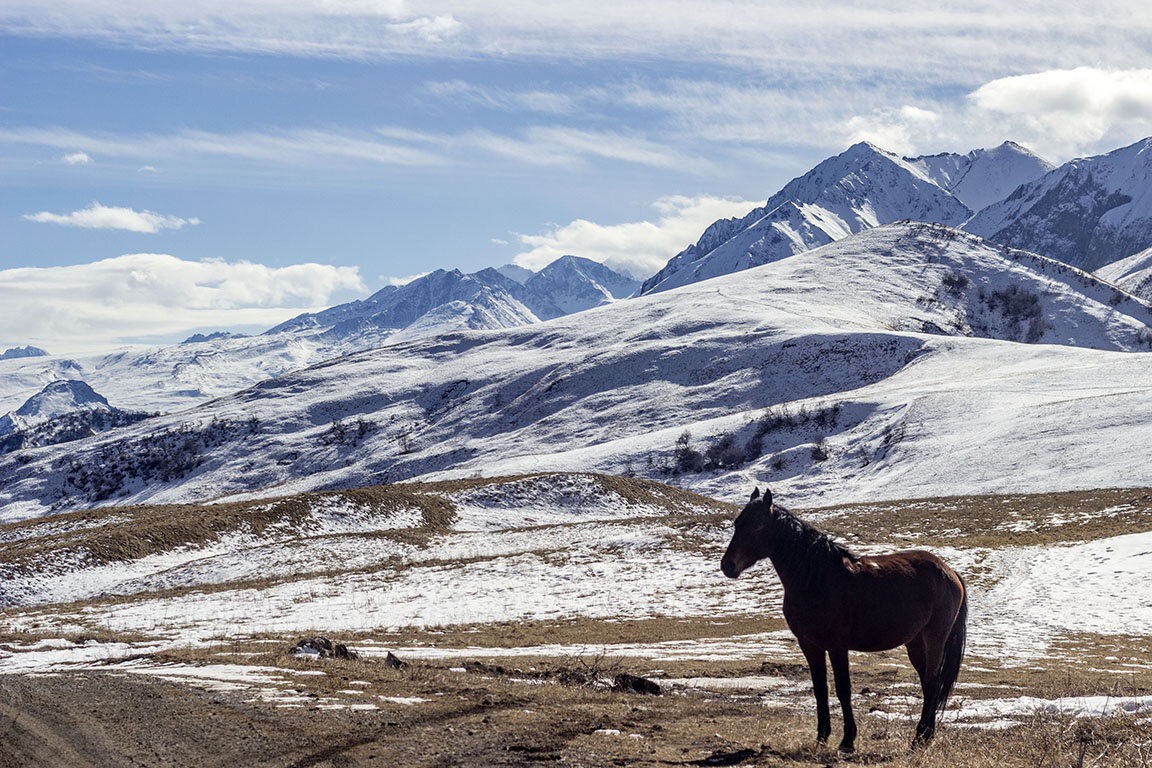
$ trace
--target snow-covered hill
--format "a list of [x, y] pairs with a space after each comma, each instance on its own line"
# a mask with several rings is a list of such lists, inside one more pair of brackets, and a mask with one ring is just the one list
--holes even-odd
[[1010, 141], [992, 150], [976, 150], [965, 155], [947, 154], [905, 159], [862, 141], [790, 182], [761, 206], [743, 217], [717, 221], [704, 232], [699, 241], [672, 258], [663, 269], [643, 283], [642, 294], [660, 291], [776, 261], [878, 225], [904, 219], [959, 225], [969, 218], [975, 209], [968, 203], [978, 203], [1008, 187], [1040, 176], [1052, 166]]
[[1117, 285], [1127, 292], [1152, 302], [1152, 247], [1124, 259], [1112, 263], [1098, 269], [1095, 274], [1104, 279]]
[[1143, 454], [1116, 446], [1145, 444], [1152, 435], [1152, 355], [1130, 353], [1148, 349], [1152, 309], [1081, 270], [941, 226], [899, 222], [745, 272], [520, 328], [452, 333], [361, 352], [274, 379], [173, 418], [160, 418], [61, 448], [46, 448], [0, 459], [0, 503], [9, 519], [97, 503], [200, 500], [223, 496], [264, 495], [419, 478], [503, 474], [537, 470], [593, 470], [667, 478], [721, 497], [742, 496], [750, 483], [768, 481], [804, 503], [962, 493], [1151, 484], [1151, 470]]
[[982, 210], [965, 225], [965, 229], [984, 237], [1016, 247], [1032, 250], [1087, 270], [1094, 270], [1152, 246], [1152, 137], [1099, 156], [1072, 160], [1017, 190], [1005, 199]]

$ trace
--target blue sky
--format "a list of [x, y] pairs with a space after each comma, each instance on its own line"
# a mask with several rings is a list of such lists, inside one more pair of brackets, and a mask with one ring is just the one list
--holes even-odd
[[[332, 304], [436, 268], [474, 269], [514, 261], [536, 268], [569, 251], [642, 275], [651, 273], [718, 217], [744, 213], [797, 174], [862, 137], [901, 153], [961, 151], [1014, 138], [1056, 162], [1112, 148], [1152, 133], [1152, 15], [1142, 2], [1096, 4], [1088, 13], [1072, 3], [832, 3], [792, 4], [709, 2], [460, 3], [240, 0], [39, 3], [14, 0], [0, 10], [0, 300], [19, 309], [0, 319], [0, 345], [36, 343], [58, 349], [107, 347], [123, 340], [164, 342], [204, 328], [271, 325], [303, 308]], [[107, 320], [112, 315], [139, 317], [138, 329]]]

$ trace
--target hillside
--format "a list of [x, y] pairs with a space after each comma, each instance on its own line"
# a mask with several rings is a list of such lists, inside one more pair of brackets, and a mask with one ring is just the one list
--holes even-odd
[[[264, 495], [416, 478], [503, 474], [545, 470], [591, 470], [669, 478], [725, 499], [735, 497], [751, 482], [768, 481], [806, 502], [971, 492], [1066, 489], [1140, 482], [1150, 471], [1142, 456], [1115, 447], [1142, 443], [1152, 432], [1152, 416], [1140, 404], [1148, 398], [1152, 355], [1129, 353], [1148, 349], [1152, 309], [1109, 284], [1058, 262], [998, 246], [950, 228], [900, 222], [746, 272], [521, 328], [449, 334], [358, 353], [277, 378], [175, 417], [158, 419], [71, 445], [0, 459], [0, 501], [9, 519], [99, 503], [193, 501], [223, 496]], [[700, 462], [682, 455], [676, 440], [687, 429]]]
[[1152, 247], [1128, 257], [1109, 264], [1096, 270], [1095, 274], [1103, 279], [1113, 283], [1125, 291], [1144, 300], [1152, 302]]

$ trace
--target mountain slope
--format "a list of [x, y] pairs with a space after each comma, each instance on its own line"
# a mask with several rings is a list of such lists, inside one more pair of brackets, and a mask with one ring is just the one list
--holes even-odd
[[1152, 247], [1124, 259], [1112, 263], [1098, 269], [1095, 274], [1115, 284], [1127, 292], [1148, 301], [1152, 301]]
[[1087, 270], [1094, 270], [1152, 246], [1152, 137], [1099, 156], [1073, 160], [1019, 188], [1009, 197], [978, 212], [964, 227], [969, 231], [995, 241], [1041, 253]]
[[1051, 166], [1015, 144], [1007, 143], [993, 150], [976, 150], [966, 155], [941, 155], [919, 158], [901, 158], [864, 141], [823, 162], [804, 175], [792, 180], [763, 205], [741, 218], [717, 221], [706, 230], [699, 241], [672, 258], [658, 273], [644, 282], [641, 293], [661, 291], [779, 260], [878, 225], [905, 219], [957, 225], [968, 219], [974, 210], [962, 198], [980, 201], [1019, 180], [1036, 178]]
[[[0, 460], [0, 503], [10, 518], [97, 503], [200, 500], [222, 496], [263, 495], [416, 478], [521, 472], [537, 469], [632, 471], [660, 478], [679, 471], [679, 482], [723, 497], [742, 495], [750, 483], [768, 481], [809, 502], [959, 493], [1145, 484], [1151, 471], [1140, 451], [1116, 451], [1114, 446], [1144, 444], [1152, 434], [1152, 413], [1142, 406], [1152, 392], [1152, 355], [1130, 353], [1147, 347], [1152, 308], [1085, 273], [1041, 256], [1009, 250], [949, 227], [899, 222], [752, 270], [522, 328], [442, 335], [357, 353], [268, 381], [175, 418], [161, 418], [68, 446]], [[699, 462], [676, 446], [687, 429]], [[99, 461], [105, 470], [96, 477], [81, 468]], [[1067, 450], [1075, 450], [1076, 470], [1069, 473]]]

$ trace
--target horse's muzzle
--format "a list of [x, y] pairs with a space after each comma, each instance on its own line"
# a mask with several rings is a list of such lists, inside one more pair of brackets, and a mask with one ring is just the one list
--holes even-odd
[[732, 578], [736, 578], [741, 572], [728, 556], [722, 558], [720, 567], [725, 576]]

